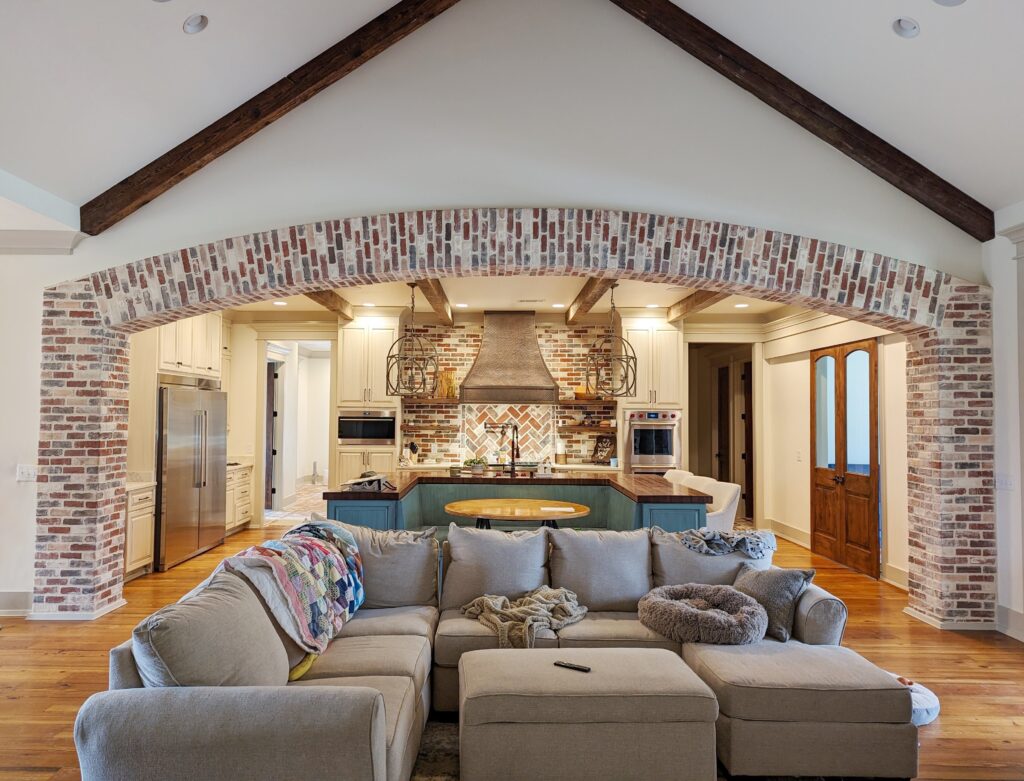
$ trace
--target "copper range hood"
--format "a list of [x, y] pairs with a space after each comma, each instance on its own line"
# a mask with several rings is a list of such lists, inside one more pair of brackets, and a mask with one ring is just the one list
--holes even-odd
[[534, 312], [495, 312], [484, 312], [484, 328], [481, 346], [475, 361], [461, 386], [460, 401], [466, 403], [527, 404], [556, 404], [559, 398], [559, 390], [541, 354], [536, 332]]

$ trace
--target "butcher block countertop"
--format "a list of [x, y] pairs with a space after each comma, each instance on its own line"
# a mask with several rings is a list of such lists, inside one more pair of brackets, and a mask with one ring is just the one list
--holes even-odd
[[403, 499], [416, 485], [449, 484], [521, 486], [580, 486], [611, 487], [637, 504], [657, 503], [666, 504], [708, 504], [713, 500], [710, 496], [678, 484], [672, 483], [659, 476], [600, 472], [568, 472], [542, 476], [524, 476], [512, 478], [506, 474], [462, 475], [454, 478], [448, 471], [402, 471], [386, 474], [388, 481], [396, 486], [396, 490], [379, 492], [343, 490], [338, 489], [325, 491], [322, 498], [329, 501], [393, 501]]

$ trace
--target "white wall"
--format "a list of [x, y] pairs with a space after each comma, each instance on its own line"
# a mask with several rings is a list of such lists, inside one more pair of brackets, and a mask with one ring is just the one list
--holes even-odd
[[255, 442], [256, 421], [261, 412], [257, 408], [257, 383], [260, 376], [257, 372], [257, 334], [250, 326], [242, 324], [234, 324], [231, 328], [231, 375], [228, 406], [229, 415], [228, 454], [230, 460], [240, 460], [244, 463], [262, 464], [262, 454], [256, 453]]
[[560, 205], [642, 209], [789, 230], [890, 254], [977, 280], [981, 279], [980, 244], [695, 60], [605, 0], [478, 0], [460, 4], [98, 237], [85, 239], [72, 257], [6, 257], [0, 267], [5, 294], [0, 329], [19, 338], [7, 341], [5, 370], [18, 381], [3, 383], [0, 466], [0, 591], [28, 592], [32, 586], [35, 486], [14, 483], [15, 463], [35, 461], [37, 451], [40, 296], [44, 286], [131, 260], [227, 236], [318, 219], [406, 209], [460, 206]]
[[308, 356], [300, 354], [298, 367], [299, 371], [298, 394], [300, 405], [298, 413], [298, 437], [295, 479], [300, 482], [310, 482], [315, 461], [320, 482], [324, 482], [328, 469], [330, 441], [330, 356]]

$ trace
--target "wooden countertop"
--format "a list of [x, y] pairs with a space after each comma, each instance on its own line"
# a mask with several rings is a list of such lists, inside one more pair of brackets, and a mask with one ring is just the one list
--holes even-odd
[[330, 501], [395, 501], [403, 498], [418, 484], [461, 484], [514, 486], [559, 485], [610, 487], [637, 503], [709, 504], [713, 498], [679, 484], [672, 483], [659, 476], [601, 472], [568, 472], [549, 475], [512, 478], [494, 473], [474, 476], [468, 475], [453, 477], [446, 471], [424, 471], [416, 472], [405, 471], [386, 474], [389, 481], [396, 486], [396, 490], [379, 492], [340, 490], [328, 490], [323, 493], [323, 499]]

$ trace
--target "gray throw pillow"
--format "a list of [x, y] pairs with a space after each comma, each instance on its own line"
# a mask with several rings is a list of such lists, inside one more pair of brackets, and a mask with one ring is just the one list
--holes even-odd
[[546, 528], [510, 532], [464, 528], [453, 523], [450, 527], [447, 540], [450, 561], [446, 562], [441, 597], [440, 610], [458, 609], [480, 596], [487, 595], [505, 596], [514, 599], [549, 582], [547, 566], [548, 540]]
[[192, 686], [284, 686], [288, 680], [289, 664], [286, 652], [274, 626], [253, 590], [237, 575], [221, 570], [204, 586], [192, 592], [177, 603], [164, 607], [141, 621], [132, 632], [132, 653], [145, 687]]
[[402, 530], [381, 531], [362, 526], [343, 524], [355, 536], [363, 564], [363, 582], [365, 593], [364, 609], [430, 605], [437, 605], [438, 547], [433, 527], [416, 531]]
[[807, 570], [772, 568], [765, 570], [759, 570], [745, 563], [740, 570], [733, 585], [737, 590], [754, 598], [765, 608], [769, 618], [767, 635], [784, 642], [789, 640], [792, 634], [796, 604], [800, 596], [816, 574], [813, 569]]
[[652, 589], [650, 536], [646, 528], [628, 531], [559, 529], [548, 532], [551, 545], [550, 562], [551, 584], [553, 588], [566, 588], [576, 593], [580, 605], [586, 606], [592, 611], [610, 611], [629, 612], [636, 611], [639, 600]]

